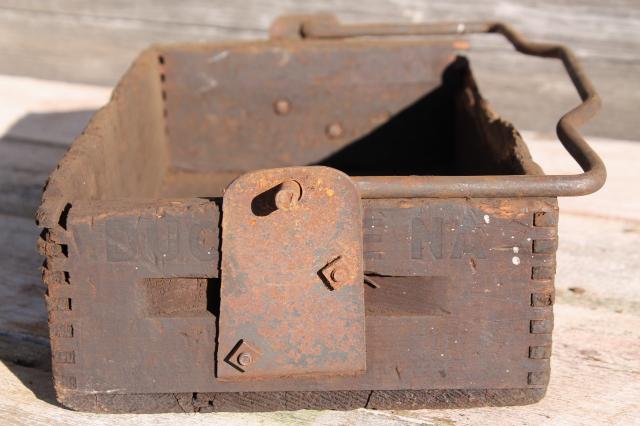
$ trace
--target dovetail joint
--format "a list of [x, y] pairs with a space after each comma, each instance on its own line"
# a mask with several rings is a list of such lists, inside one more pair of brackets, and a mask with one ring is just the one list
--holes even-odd
[[533, 220], [533, 225], [536, 227], [554, 227], [557, 223], [556, 216], [554, 212], [548, 211], [539, 211], [534, 213]]
[[552, 292], [537, 292], [531, 294], [531, 307], [545, 307], [552, 306], [554, 302], [554, 296]]
[[[73, 338], [75, 333], [74, 325], [68, 322], [68, 315], [53, 314], [53, 312], [68, 311], [73, 310], [72, 299], [67, 293], [71, 284], [69, 271], [64, 270], [69, 256], [69, 246], [65, 244], [67, 240], [66, 235], [68, 225], [67, 220], [71, 207], [71, 203], [56, 203], [64, 206], [59, 212], [57, 221], [45, 220], [41, 221], [49, 226], [44, 228], [37, 246], [46, 259], [42, 271], [42, 279], [47, 288], [46, 293], [47, 306], [49, 311], [50, 333], [52, 340], [52, 345], [57, 345], [57, 339], [62, 338], [66, 339]], [[52, 351], [52, 362], [54, 369], [54, 379], [57, 386], [70, 389], [75, 389], [77, 385], [75, 376], [56, 373], [56, 366], [66, 364], [76, 364], [76, 351], [71, 349]], [[64, 346], [74, 343], [73, 341], [65, 340]]]
[[549, 359], [551, 355], [551, 345], [544, 345], [540, 346], [530, 346], [529, 349], [529, 358], [532, 359]]
[[540, 386], [545, 385], [548, 383], [549, 379], [549, 372], [547, 371], [537, 371], [535, 372], [529, 372], [528, 375], [527, 382], [529, 385]]
[[550, 334], [553, 329], [553, 321], [545, 319], [546, 320], [530, 320], [530, 334]]
[[75, 364], [75, 352], [73, 351], [56, 351], [54, 352], [53, 353], [53, 362], [63, 364]]
[[550, 266], [533, 266], [531, 273], [531, 279], [537, 281], [545, 281], [552, 280], [555, 275], [555, 268]]
[[557, 239], [535, 239], [532, 243], [532, 252], [535, 254], [554, 254], [557, 249]]
[[76, 389], [77, 385], [76, 378], [75, 376], [61, 376], [55, 377], [54, 375], [54, 380], [57, 386], [64, 388], [71, 389]]
[[73, 325], [69, 324], [50, 324], [50, 333], [52, 337], [71, 338], [74, 336], [74, 330]]

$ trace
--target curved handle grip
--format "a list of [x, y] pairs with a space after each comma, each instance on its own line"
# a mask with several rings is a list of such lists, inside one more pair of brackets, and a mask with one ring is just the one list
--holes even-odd
[[445, 35], [475, 33], [500, 33], [511, 42], [517, 51], [529, 55], [561, 59], [583, 102], [560, 118], [556, 128], [558, 137], [566, 149], [582, 168], [584, 173], [573, 175], [544, 175], [540, 176], [522, 175], [478, 176], [373, 176], [353, 177], [360, 189], [363, 198], [470, 197], [551, 196], [573, 196], [590, 194], [601, 188], [606, 179], [606, 169], [601, 159], [587, 143], [577, 129], [596, 114], [601, 106], [601, 99], [571, 50], [562, 45], [530, 42], [508, 25], [498, 22], [471, 22], [424, 24], [383, 24], [341, 25], [334, 19], [322, 19], [310, 19], [301, 23], [300, 34], [305, 38], [336, 39], [365, 36], [388, 36]]

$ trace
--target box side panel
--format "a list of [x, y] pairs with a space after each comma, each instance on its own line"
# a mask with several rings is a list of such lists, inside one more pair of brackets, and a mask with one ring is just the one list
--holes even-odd
[[[424, 389], [439, 390], [518, 389], [542, 395], [548, 381], [551, 338], [557, 207], [555, 199], [417, 199], [413, 200], [364, 200], [365, 218], [363, 223], [365, 267], [378, 288], [366, 288], [367, 372], [358, 376], [223, 382], [215, 379], [215, 308], [197, 313], [160, 306], [157, 300], [182, 300], [182, 291], [165, 287], [182, 286], [200, 291], [197, 282], [187, 283], [183, 279], [214, 279], [218, 273], [216, 259], [188, 256], [195, 242], [196, 253], [202, 253], [202, 242], [217, 238], [218, 207], [214, 203], [195, 200], [184, 205], [150, 206], [143, 210], [129, 206], [106, 216], [98, 209], [72, 208], [68, 253], [71, 263], [66, 269], [77, 283], [73, 306], [82, 330], [74, 337], [77, 347], [74, 367], [75, 371], [74, 394], [105, 392], [127, 393], [206, 392], [379, 391], [411, 390], [425, 398], [434, 396]], [[204, 240], [191, 237], [190, 223], [211, 231]], [[170, 280], [150, 287], [148, 280]], [[392, 401], [393, 391], [379, 401]]]
[[[43, 268], [43, 279], [47, 287], [47, 300], [53, 356], [53, 366], [57, 389], [76, 387], [75, 375], [66, 372], [74, 369], [76, 364], [75, 351], [78, 344], [76, 325], [74, 321], [73, 293], [75, 288], [87, 283], [74, 282], [69, 270], [67, 218], [74, 205], [81, 200], [101, 200], [125, 197], [151, 197], [157, 194], [165, 172], [168, 159], [162, 109], [162, 97], [157, 57], [152, 51], [148, 51], [135, 62], [114, 91], [111, 101], [94, 116], [83, 133], [73, 144], [47, 182], [37, 217], [38, 224], [43, 229], [38, 244], [40, 251], [46, 258]], [[106, 203], [102, 205], [103, 212], [109, 212], [113, 205]]]
[[[346, 144], [361, 139], [408, 107], [423, 102], [429, 96], [439, 96], [436, 90], [441, 84], [443, 70], [454, 60], [454, 50], [450, 42], [351, 41], [347, 42], [313, 41], [306, 40], [239, 44], [166, 47], [162, 49], [165, 62], [168, 120], [172, 167], [193, 172], [240, 172], [264, 168], [314, 164], [342, 149]], [[421, 149], [432, 151], [451, 148], [442, 141], [448, 139], [431, 131], [431, 140], [420, 140]], [[434, 116], [452, 115], [445, 104], [424, 113]], [[432, 161], [428, 155], [423, 155], [422, 163]], [[411, 157], [404, 156], [404, 162], [413, 161]], [[429, 115], [421, 118], [435, 122]], [[394, 133], [404, 131], [395, 127]]]
[[[387, 277], [441, 277], [449, 282], [446, 292], [431, 292], [429, 298], [440, 310], [440, 315], [425, 316], [422, 330], [417, 335], [429, 342], [422, 350], [429, 354], [427, 364], [432, 373], [424, 373], [434, 388], [447, 387], [455, 383], [466, 384], [458, 388], [474, 388], [481, 383], [481, 388], [524, 387], [545, 387], [548, 381], [554, 294], [555, 254], [557, 243], [557, 205], [555, 199], [432, 199], [428, 200], [363, 200], [365, 208], [365, 264], [368, 271], [383, 280]], [[442, 380], [434, 376], [437, 371]], [[401, 357], [399, 351], [393, 358]]]
[[531, 388], [527, 389], [488, 389], [470, 390], [466, 389], [373, 391], [314, 391], [258, 392], [189, 393], [108, 394], [100, 393], [89, 395], [72, 391], [65, 395], [65, 405], [76, 410], [107, 413], [149, 413], [172, 412], [185, 413], [196, 412], [200, 413], [215, 412], [260, 412], [290, 410], [352, 410], [360, 408], [395, 410], [407, 410], [431, 408], [467, 408], [483, 406], [497, 407], [529, 404], [537, 402], [545, 395], [545, 389]]
[[[47, 293], [55, 388], [60, 400], [65, 401], [78, 390], [100, 389], [105, 387], [102, 381], [112, 365], [122, 375], [137, 380], [157, 364], [169, 369], [173, 377], [189, 381], [207, 372], [193, 366], [209, 366], [213, 377], [213, 365], [207, 361], [214, 357], [215, 325], [215, 307], [207, 305], [208, 278], [218, 276], [218, 246], [219, 206], [205, 200], [176, 200], [158, 201], [130, 200], [85, 201], [79, 199], [67, 213], [57, 232], [54, 243], [49, 229], [40, 248], [47, 256], [43, 277], [48, 287]], [[171, 353], [178, 354], [175, 364], [171, 360]], [[126, 355], [126, 359], [117, 359], [118, 353]], [[204, 354], [206, 359], [193, 359]]]
[[157, 195], [168, 163], [168, 155], [163, 114], [161, 75], [156, 52], [148, 50], [136, 60], [115, 89], [109, 103], [97, 112], [81, 135], [74, 142], [48, 180], [43, 197], [43, 207], [40, 212], [41, 220], [46, 228], [47, 221], [43, 216], [50, 216], [52, 221], [57, 221], [60, 211], [50, 205], [63, 200], [65, 204], [74, 200], [93, 200], [135, 197], [140, 198], [151, 198]]
[[[404, 43], [333, 43], [304, 41], [296, 44], [208, 45], [191, 48], [185, 46], [162, 48], [165, 74], [166, 106], [171, 137], [172, 167], [164, 182], [162, 193], [165, 197], [220, 196], [228, 183], [244, 172], [262, 168], [314, 164], [332, 167], [354, 176], [541, 174], [541, 170], [533, 161], [520, 135], [511, 124], [497, 116], [480, 94], [465, 57], [453, 57], [452, 47], [446, 44]], [[211, 87], [205, 84], [206, 77], [215, 82]]]

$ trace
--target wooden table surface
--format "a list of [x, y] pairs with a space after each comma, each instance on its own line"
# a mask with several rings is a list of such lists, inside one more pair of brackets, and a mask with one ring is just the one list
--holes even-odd
[[[39, 270], [42, 260], [34, 248], [38, 232], [33, 217], [45, 180], [92, 112], [109, 98], [109, 89], [0, 75], [0, 160], [0, 358], [0, 424], [77, 424], [100, 425], [128, 423], [161, 425], [170, 424], [475, 424], [640, 424], [640, 188], [640, 142], [590, 138], [608, 165], [609, 179], [604, 189], [588, 197], [561, 200], [554, 342], [551, 379], [547, 396], [540, 402], [531, 406], [458, 410], [381, 411], [361, 409], [347, 412], [305, 411], [246, 414], [229, 414], [99, 415], [73, 412], [57, 406], [52, 391], [45, 306]], [[569, 173], [578, 170], [552, 135], [523, 132], [535, 158], [548, 173]]]

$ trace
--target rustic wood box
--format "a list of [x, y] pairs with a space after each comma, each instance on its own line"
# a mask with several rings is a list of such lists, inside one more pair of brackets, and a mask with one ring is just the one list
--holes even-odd
[[[604, 165], [574, 129], [600, 105], [596, 94], [566, 48], [528, 43], [505, 25], [492, 23], [425, 26], [342, 26], [329, 17], [287, 17], [275, 22], [270, 41], [157, 46], [143, 52], [119, 83], [110, 102], [97, 113], [49, 178], [38, 215], [49, 318], [55, 388], [60, 402], [73, 409], [102, 412], [217, 411], [323, 408], [410, 408], [526, 404], [542, 399], [549, 381], [558, 218], [557, 196], [585, 194], [597, 190], [605, 180]], [[517, 130], [493, 112], [478, 91], [466, 59], [458, 55], [459, 42], [448, 38], [364, 38], [360, 36], [452, 34], [466, 32], [501, 32], [525, 53], [562, 58], [586, 103], [559, 122], [559, 137], [586, 171], [580, 176], [546, 176], [534, 162]], [[338, 278], [334, 262], [346, 262], [346, 277]], [[327, 246], [340, 245], [334, 261]]]

